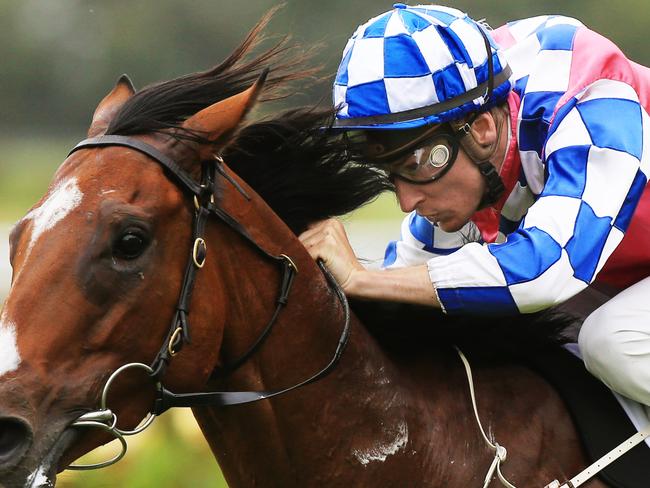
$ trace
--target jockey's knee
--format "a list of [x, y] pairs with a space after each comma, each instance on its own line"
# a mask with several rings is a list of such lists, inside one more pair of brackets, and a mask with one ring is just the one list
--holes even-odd
[[582, 327], [578, 339], [581, 353], [587, 369], [614, 391], [646, 405], [650, 405], [650, 327], [641, 316], [632, 316], [609, 301], [588, 316]]

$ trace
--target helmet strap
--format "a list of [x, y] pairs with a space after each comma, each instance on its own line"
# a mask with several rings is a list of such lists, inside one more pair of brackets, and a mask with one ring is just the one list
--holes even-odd
[[503, 181], [493, 165], [490, 161], [484, 161], [479, 163], [478, 164], [478, 168], [486, 182], [487, 188], [479, 205], [479, 209], [487, 207], [496, 203], [505, 189]]

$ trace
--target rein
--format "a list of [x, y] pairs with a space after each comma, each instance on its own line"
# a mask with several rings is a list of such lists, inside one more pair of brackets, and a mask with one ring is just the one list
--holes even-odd
[[[181, 351], [183, 345], [191, 341], [188, 317], [191, 298], [197, 272], [205, 265], [207, 254], [207, 245], [204, 237], [205, 227], [210, 216], [214, 216], [237, 233], [264, 257], [279, 264], [283, 272], [275, 310], [270, 320], [258, 337], [245, 353], [233, 362], [213, 372], [211, 379], [218, 375], [229, 374], [247, 361], [259, 348], [270, 333], [282, 308], [287, 304], [294, 278], [298, 270], [291, 258], [284, 254], [273, 255], [258, 244], [238, 221], [218, 206], [214, 199], [216, 171], [228, 181], [249, 201], [249, 195], [224, 171], [222, 158], [218, 155], [212, 160], [203, 161], [200, 185], [174, 161], [154, 147], [131, 137], [116, 135], [108, 135], [83, 140], [70, 151], [69, 155], [79, 150], [111, 146], [122, 146], [141, 152], [162, 166], [172, 181], [180, 188], [193, 197], [195, 209], [192, 228], [193, 245], [186, 267], [178, 303], [166, 338], [151, 364], [127, 363], [111, 374], [103, 389], [100, 408], [82, 415], [72, 423], [71, 427], [86, 427], [102, 429], [113, 435], [121, 443], [121, 452], [111, 459], [101, 463], [82, 465], [70, 465], [67, 469], [78, 470], [96, 469], [114, 464], [126, 454], [127, 446], [124, 437], [140, 433], [152, 424], [155, 417], [174, 407], [222, 406], [243, 404], [274, 397], [315, 382], [329, 374], [339, 361], [348, 340], [350, 331], [350, 308], [344, 293], [330, 272], [320, 260], [318, 264], [342, 305], [344, 310], [344, 326], [330, 362], [317, 373], [293, 386], [267, 391], [238, 391], [188, 393], [178, 394], [166, 389], [162, 383], [162, 378], [173, 357]], [[136, 429], [128, 431], [117, 428], [117, 415], [107, 407], [108, 392], [115, 378], [126, 369], [144, 369], [154, 381], [156, 394], [153, 406], [148, 415]]]

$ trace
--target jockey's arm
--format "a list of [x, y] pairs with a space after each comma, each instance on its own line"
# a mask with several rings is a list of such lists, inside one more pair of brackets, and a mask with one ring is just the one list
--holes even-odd
[[342, 224], [337, 219], [330, 219], [316, 224], [300, 236], [301, 241], [314, 259], [322, 259], [341, 285], [348, 296], [365, 299], [404, 302], [429, 306], [440, 307], [435, 291], [429, 276], [428, 269], [426, 264], [408, 267], [380, 270], [372, 270], [364, 268], [355, 256]]

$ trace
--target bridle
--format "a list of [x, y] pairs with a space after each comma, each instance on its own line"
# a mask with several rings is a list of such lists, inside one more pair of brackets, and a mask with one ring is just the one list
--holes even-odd
[[[214, 216], [237, 233], [265, 258], [277, 263], [282, 271], [280, 291], [276, 300], [276, 307], [269, 322], [255, 341], [241, 357], [214, 371], [212, 377], [228, 374], [240, 367], [257, 351], [269, 334], [281, 310], [287, 303], [294, 277], [298, 270], [291, 258], [285, 254], [273, 255], [259, 245], [239, 222], [221, 208], [215, 200], [216, 178], [217, 172], [230, 183], [249, 201], [249, 196], [225, 170], [220, 155], [202, 162], [201, 183], [197, 182], [174, 161], [156, 148], [135, 138], [117, 135], [105, 135], [84, 140], [75, 146], [68, 155], [83, 149], [119, 146], [130, 148], [146, 155], [164, 168], [166, 174], [180, 189], [193, 198], [195, 210], [193, 219], [192, 246], [186, 267], [177, 306], [164, 342], [150, 365], [142, 363], [129, 363], [122, 366], [111, 374], [104, 386], [99, 409], [85, 413], [69, 425], [73, 427], [86, 427], [102, 429], [115, 437], [121, 443], [121, 452], [111, 459], [100, 463], [68, 466], [73, 470], [85, 470], [96, 469], [114, 464], [125, 455], [127, 448], [125, 437], [140, 433], [152, 424], [155, 417], [174, 407], [224, 406], [248, 403], [277, 396], [317, 381], [331, 372], [338, 362], [348, 341], [350, 329], [350, 314], [348, 302], [342, 290], [322, 261], [318, 262], [329, 284], [334, 290], [344, 309], [344, 326], [332, 358], [326, 366], [314, 375], [290, 387], [267, 391], [225, 391], [176, 394], [163, 387], [162, 379], [171, 361], [190, 340], [189, 307], [197, 272], [206, 264], [207, 248], [204, 233], [208, 218]], [[115, 379], [127, 369], [140, 369], [148, 373], [155, 385], [155, 398], [151, 411], [135, 430], [122, 430], [117, 427], [117, 415], [107, 407], [108, 392]]]

